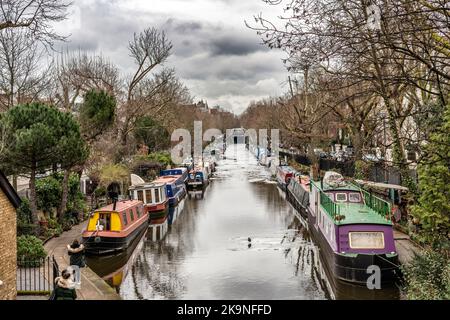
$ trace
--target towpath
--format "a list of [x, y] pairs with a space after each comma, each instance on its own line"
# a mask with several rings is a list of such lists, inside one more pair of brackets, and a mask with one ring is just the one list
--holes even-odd
[[[86, 267], [81, 269], [81, 289], [77, 290], [77, 295], [79, 300], [120, 300], [120, 297], [113, 288], [109, 286], [106, 282], [88, 267]], [[65, 268], [69, 266], [69, 259], [66, 246], [71, 243], [75, 239], [79, 239], [82, 232], [85, 227], [87, 222], [85, 222], [73, 227], [70, 231], [64, 232], [61, 236], [48, 241], [45, 245], [45, 250], [49, 256], [54, 256], [59, 266], [60, 271], [64, 270]]]

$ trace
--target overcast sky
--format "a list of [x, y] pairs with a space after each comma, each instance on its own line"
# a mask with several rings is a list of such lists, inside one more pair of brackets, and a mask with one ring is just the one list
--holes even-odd
[[70, 34], [69, 43], [65, 44], [71, 50], [83, 50], [101, 53], [119, 66], [124, 75], [132, 73], [135, 67], [128, 54], [127, 46], [134, 33], [153, 26], [166, 31], [174, 46], [173, 53], [166, 66], [175, 68], [178, 75], [188, 87], [196, 100], [206, 99], [210, 106], [220, 105], [237, 113], [243, 112], [250, 101], [282, 94], [286, 88], [282, 86], [288, 76], [280, 59], [284, 56], [280, 51], [269, 50], [264, 46], [256, 32], [247, 28], [243, 20], [254, 23], [253, 16], [261, 12], [268, 17], [275, 17], [281, 13], [281, 8], [268, 6], [260, 0], [74, 0], [74, 6], [71, 10], [71, 18], [57, 27], [66, 34]]

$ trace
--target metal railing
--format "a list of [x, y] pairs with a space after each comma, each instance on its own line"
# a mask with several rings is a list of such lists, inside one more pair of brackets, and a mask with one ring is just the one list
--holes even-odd
[[17, 291], [18, 295], [48, 295], [54, 289], [54, 281], [57, 276], [59, 276], [59, 267], [53, 256], [49, 256], [41, 259], [21, 259], [17, 261], [17, 278], [16, 276]]
[[340, 206], [327, 196], [324, 192], [320, 191], [320, 203], [322, 207], [329, 216], [334, 220], [336, 220], [336, 216], [340, 215]]
[[361, 189], [361, 191], [364, 197], [364, 201], [366, 205], [383, 217], [387, 219], [391, 219], [391, 204], [384, 200], [370, 193], [363, 189]]

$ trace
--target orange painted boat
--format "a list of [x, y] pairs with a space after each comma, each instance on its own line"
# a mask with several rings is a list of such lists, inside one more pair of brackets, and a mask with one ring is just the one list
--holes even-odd
[[128, 200], [126, 201], [119, 201], [104, 207], [97, 210], [90, 216], [86, 230], [82, 233], [84, 245], [86, 249], [86, 253], [99, 255], [116, 253], [127, 249], [130, 245], [148, 226], [148, 212], [144, 210], [144, 206], [142, 201]]

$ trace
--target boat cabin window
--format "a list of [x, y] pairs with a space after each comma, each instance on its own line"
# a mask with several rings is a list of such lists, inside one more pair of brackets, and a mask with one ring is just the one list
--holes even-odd
[[142, 217], [143, 212], [143, 208], [140, 206], [138, 206], [137, 209], [137, 217], [140, 218]]
[[129, 213], [131, 222], [135, 221], [134, 220], [134, 212], [133, 211], [135, 210], [131, 209], [130, 208]]
[[349, 202], [354, 203], [360, 203], [361, 201], [361, 195], [358, 193], [349, 193]]
[[160, 202], [160, 191], [162, 191], [158, 188], [159, 189], [155, 189], [155, 202], [158, 203]]
[[146, 196], [146, 202], [144, 203], [152, 203], [153, 201], [152, 190], [145, 190]]
[[100, 213], [99, 216], [98, 225], [103, 227], [103, 231], [110, 231], [111, 229], [111, 217], [109, 213]]
[[335, 196], [336, 202], [347, 202], [347, 194], [345, 193], [336, 193]]
[[137, 196], [138, 200], [144, 202], [144, 195], [142, 190], [138, 190], [140, 191], [137, 191]]
[[125, 226], [129, 223], [128, 222], [126, 212], [123, 212], [122, 215], [123, 222]]

